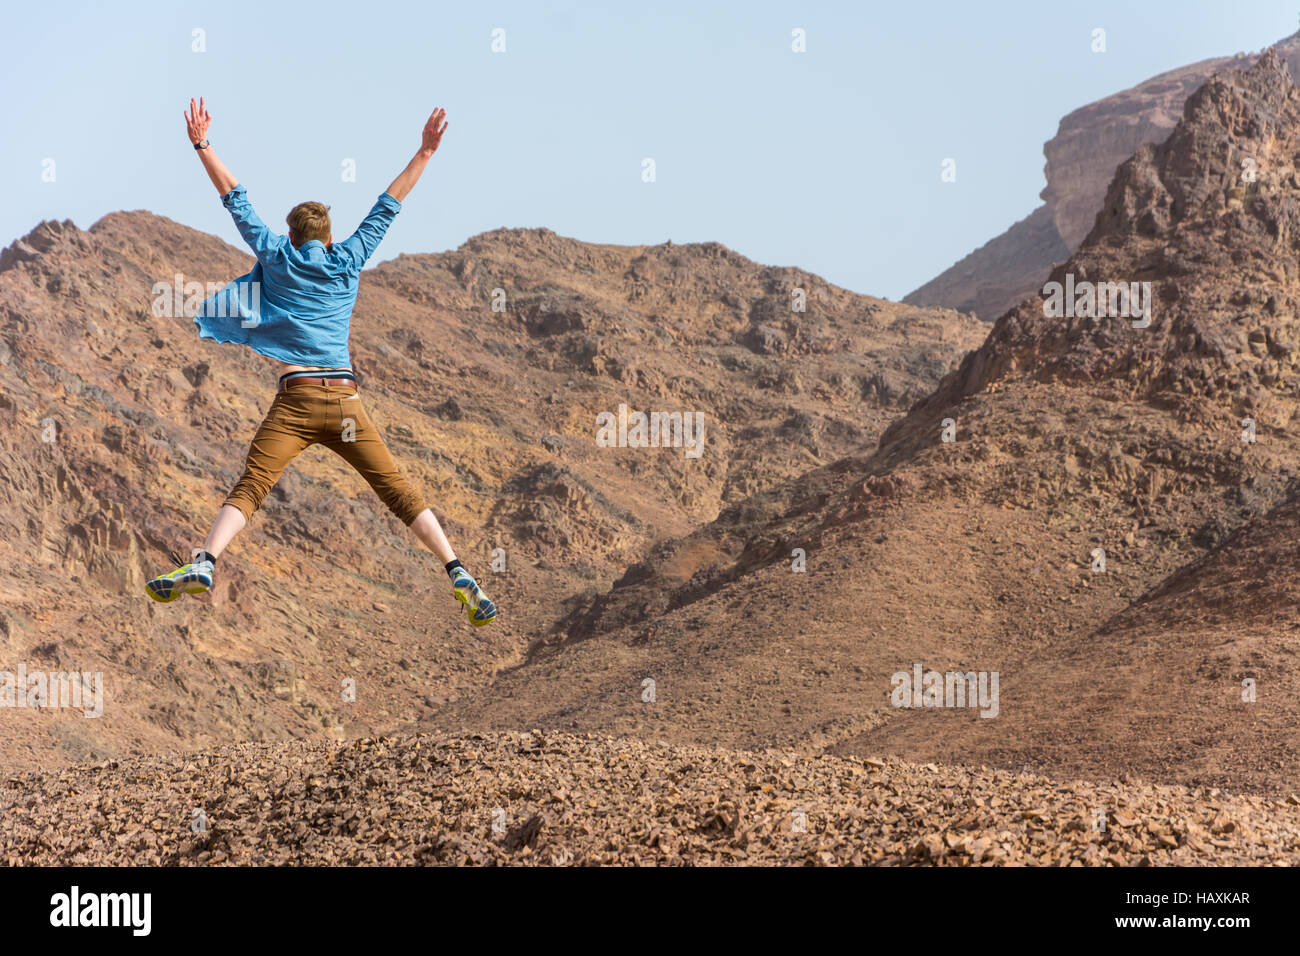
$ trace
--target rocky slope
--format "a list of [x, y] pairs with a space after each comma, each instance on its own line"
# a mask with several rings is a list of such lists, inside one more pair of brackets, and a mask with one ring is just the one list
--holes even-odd
[[[1061, 119], [1057, 134], [1044, 145], [1046, 186], [1041, 194], [1044, 205], [904, 298], [910, 304], [956, 308], [991, 322], [1026, 297], [1039, 293], [1043, 275], [1077, 249], [1091, 229], [1117, 166], [1144, 145], [1162, 142], [1176, 125], [1186, 99], [1213, 74], [1229, 68], [1247, 69], [1261, 54], [1242, 54], [1203, 61], [1155, 76], [1137, 86], [1077, 109]], [[1293, 76], [1300, 76], [1300, 37], [1297, 33], [1271, 47], [1288, 64]]]
[[[875, 441], [886, 422], [930, 389], [984, 334], [970, 318], [853, 295], [799, 270], [759, 266], [718, 245], [623, 247], [589, 245], [542, 230], [499, 231], [476, 237], [454, 252], [398, 258], [364, 274], [351, 343], [366, 400], [402, 467], [423, 487], [465, 560], [482, 577], [506, 613], [489, 630], [470, 630], [440, 573], [347, 465], [323, 448], [308, 449], [286, 473], [251, 526], [224, 557], [213, 595], [157, 607], [144, 596], [142, 583], [196, 544], [242, 466], [248, 443], [272, 396], [275, 363], [243, 350], [198, 339], [189, 318], [154, 314], [154, 283], [223, 282], [249, 268], [243, 252], [161, 217], [135, 212], [109, 215], [84, 232], [70, 223], [45, 222], [0, 256], [0, 671], [101, 672], [105, 686], [104, 716], [91, 720], [64, 710], [6, 710], [0, 764], [28, 767], [248, 739], [344, 739], [410, 725], [514, 662], [573, 594], [602, 589], [651, 543], [713, 518], [721, 506]], [[595, 445], [595, 417], [622, 404], [641, 410], [698, 412], [705, 417], [704, 454], [692, 459], [681, 449], [606, 448]], [[356, 701], [344, 701], [343, 681], [356, 681]], [[806, 296], [806, 311], [791, 311], [797, 289]]]
[[[1251, 71], [1221, 73], [1192, 96], [1174, 133], [1160, 147], [1145, 147], [1117, 172], [1096, 227], [1077, 255], [1050, 275], [1056, 281], [1150, 281], [1155, 301], [1149, 328], [1120, 316], [1046, 318], [1044, 300], [1029, 300], [999, 319], [988, 338], [938, 389], [887, 430], [877, 451], [822, 467], [731, 507], [690, 535], [659, 546], [605, 594], [581, 601], [522, 666], [503, 673], [489, 692], [438, 714], [433, 725], [642, 733], [746, 748], [791, 744], [854, 754], [887, 752], [921, 762], [1031, 764], [1048, 772], [1119, 776], [1147, 743], [1125, 702], [1179, 667], [1134, 672], [1121, 639], [1103, 643], [1093, 632], [1246, 523], [1282, 503], [1300, 464], [1295, 346], [1300, 329], [1295, 155], [1300, 155], [1300, 97], [1281, 58], [1266, 54]], [[1214, 731], [1195, 715], [1199, 698], [1227, 701], [1240, 692], [1241, 660], [1203, 671], [1195, 688], [1160, 699], [1166, 740], [1139, 764], [1167, 783], [1213, 781], [1280, 794], [1291, 786], [1297, 729], [1285, 700], [1261, 697], [1257, 710], [1220, 710], [1232, 733]], [[998, 672], [1003, 698], [997, 720], [967, 710], [894, 708], [890, 702], [892, 674], [925, 669]], [[1203, 649], [1184, 645], [1177, 619], [1142, 613], [1148, 634], [1164, 630], [1168, 653], [1199, 661]], [[1058, 713], [1086, 701], [1090, 722], [1074, 728], [1075, 754], [1053, 746]], [[1187, 761], [1173, 755], [1232, 739], [1234, 760]], [[1258, 179], [1242, 181], [1240, 159], [1256, 159]], [[1242, 442], [1245, 417], [1256, 422], [1258, 442]], [[1288, 674], [1286, 660], [1273, 660], [1269, 681]], [[642, 702], [640, 685], [654, 680], [655, 703]], [[797, 547], [809, 556], [802, 574], [790, 556]], [[1289, 558], [1274, 572], [1287, 581], [1296, 572]], [[544, 700], [526, 691], [541, 682], [550, 689]], [[941, 440], [949, 420], [955, 441]]]
[[292, 865], [942, 865], [1294, 865], [1300, 861], [1300, 800], [1276, 801], [1164, 786], [1070, 783], [988, 769], [909, 765], [894, 759], [816, 757], [790, 752], [746, 753], [649, 743], [641, 740], [534, 733], [458, 737], [414, 736], [359, 740], [338, 748], [323, 744], [241, 745], [167, 759], [147, 758], [11, 778], [0, 794], [0, 860], [7, 864]]
[[[1300, 756], [1295, 728], [1300, 724], [1300, 710], [1293, 690], [1300, 682], [1296, 611], [1300, 603], [1300, 577], [1295, 573], [1297, 542], [1300, 538], [1300, 500], [1294, 494], [1281, 505], [1237, 530], [1219, 547], [1176, 572], [1092, 633], [1055, 647], [1055, 661], [1042, 656], [1027, 664], [1018, 681], [1055, 702], [1051, 709], [1007, 713], [1008, 726], [981, 746], [1006, 765], [1050, 764], [1057, 773], [1087, 776], [1100, 764], [1122, 766], [1149, 779], [1179, 778], [1200, 786], [1239, 787], [1244, 780], [1269, 781], [1278, 793], [1293, 785]], [[1093, 693], [1081, 694], [1070, 684], [1086, 668]], [[1115, 725], [1115, 714], [1123, 714], [1123, 726], [1102, 737], [1086, 728]]]

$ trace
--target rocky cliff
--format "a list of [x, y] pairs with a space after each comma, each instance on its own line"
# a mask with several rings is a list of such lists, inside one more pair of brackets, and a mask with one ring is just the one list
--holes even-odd
[[[1039, 291], [1042, 276], [1078, 248], [1092, 227], [1116, 167], [1145, 144], [1155, 144], [1166, 138], [1175, 126], [1187, 98], [1213, 74], [1227, 68], [1247, 68], [1260, 54], [1240, 54], [1203, 61], [1155, 76], [1141, 84], [1075, 110], [1061, 120], [1057, 134], [1044, 145], [1046, 186], [1041, 194], [1044, 205], [904, 298], [907, 303], [957, 309], [991, 322], [1022, 299]], [[1297, 33], [1272, 47], [1296, 76], [1300, 76], [1300, 37]]]

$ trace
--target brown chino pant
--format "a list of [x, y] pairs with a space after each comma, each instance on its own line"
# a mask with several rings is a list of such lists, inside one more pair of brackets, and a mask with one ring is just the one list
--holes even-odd
[[426, 507], [424, 501], [398, 469], [379, 432], [367, 414], [353, 385], [301, 384], [279, 391], [250, 446], [243, 475], [223, 503], [237, 507], [249, 521], [286, 467], [300, 452], [319, 442], [340, 455], [362, 475], [393, 514], [409, 526]]

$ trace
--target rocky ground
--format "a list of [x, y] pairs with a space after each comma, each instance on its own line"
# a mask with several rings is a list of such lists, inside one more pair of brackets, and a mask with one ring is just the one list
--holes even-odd
[[0, 860], [10, 864], [251, 865], [523, 864], [528, 865], [1083, 865], [1159, 866], [1300, 864], [1300, 798], [1277, 801], [1169, 786], [1069, 783], [993, 769], [909, 764], [896, 759], [814, 757], [784, 750], [750, 753], [664, 744], [636, 739], [534, 732], [458, 736], [420, 735], [362, 739], [346, 744], [238, 745], [172, 758], [151, 757], [10, 778], [0, 794]]

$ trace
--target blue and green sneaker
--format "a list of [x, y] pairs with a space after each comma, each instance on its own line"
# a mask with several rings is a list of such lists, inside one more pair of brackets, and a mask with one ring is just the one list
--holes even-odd
[[497, 612], [495, 605], [482, 590], [472, 575], [462, 567], [456, 567], [451, 576], [453, 592], [457, 600], [467, 606], [469, 622], [475, 626], [485, 626], [496, 618]]
[[[184, 593], [195, 595], [207, 592], [212, 588], [214, 573], [214, 564], [206, 559], [184, 564], [168, 574], [159, 576], [146, 583], [146, 590], [155, 601], [166, 603], [176, 600]], [[179, 564], [181, 559], [173, 553], [171, 558]]]

